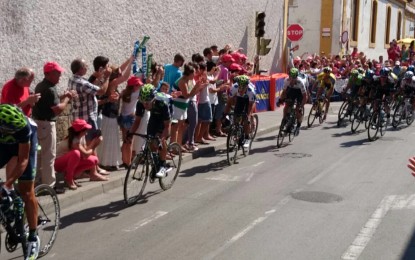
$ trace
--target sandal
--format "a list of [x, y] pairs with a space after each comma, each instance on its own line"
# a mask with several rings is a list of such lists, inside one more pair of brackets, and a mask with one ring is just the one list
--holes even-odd
[[64, 180], [66, 181], [64, 181], [66, 186], [67, 187], [71, 190], [76, 190], [78, 188], [77, 185], [73, 184], [69, 184], [68, 181]]

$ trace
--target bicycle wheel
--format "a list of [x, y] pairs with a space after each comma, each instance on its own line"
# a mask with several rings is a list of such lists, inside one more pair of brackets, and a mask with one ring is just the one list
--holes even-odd
[[325, 114], [325, 110], [326, 102], [324, 101], [325, 102], [321, 102], [321, 104], [320, 104], [318, 109], [319, 119], [319, 123], [322, 124], [324, 122], [323, 118]]
[[60, 206], [58, 198], [56, 192], [50, 186], [45, 184], [41, 184], [35, 188], [35, 195], [37, 199], [38, 207], [38, 224], [37, 229], [38, 235], [40, 239], [40, 244], [39, 257], [45, 256], [49, 252], [53, 245], [56, 239], [59, 228], [60, 222]]
[[259, 119], [257, 114], [254, 114], [252, 117], [251, 128], [251, 145], [252, 143], [252, 142], [255, 138], [257, 133], [258, 127]]
[[309, 129], [313, 124], [318, 114], [318, 108], [316, 104], [314, 104], [310, 110], [307, 121], [307, 125]]
[[338, 119], [337, 126], [340, 126], [342, 122], [345, 118], [348, 110], [349, 103], [348, 101], [344, 101], [339, 110], [338, 115]]
[[352, 122], [351, 127], [351, 132], [354, 133], [355, 133], [359, 126], [361, 122], [360, 118], [359, 116], [355, 116]]
[[376, 140], [377, 133], [379, 129], [378, 128], [378, 113], [372, 113], [372, 115], [369, 121], [368, 130], [368, 137], [369, 141], [373, 141]]
[[401, 105], [397, 105], [394, 112], [392, 122], [392, 126], [396, 129], [401, 122], [402, 118], [402, 114], [403, 106]]
[[379, 113], [379, 118], [382, 120], [378, 120], [378, 125], [379, 131], [382, 137], [383, 136], [384, 136], [386, 132], [387, 128], [387, 121], [386, 116], [383, 110], [382, 109], [383, 114], [382, 117]]
[[235, 163], [238, 149], [238, 143], [239, 141], [238, 130], [234, 128], [236, 127], [231, 127], [231, 129], [229, 133], [228, 133], [226, 145], [227, 149], [227, 161], [229, 165], [231, 165]]
[[407, 109], [406, 116], [406, 122], [408, 126], [412, 124], [414, 120], [413, 116], [413, 112], [412, 107], [408, 108], [405, 109]]
[[[291, 126], [289, 130], [288, 136], [289, 138], [289, 142], [292, 142], [294, 140], [296, 128], [297, 126], [297, 120], [291, 120], [290, 124], [288, 125], [292, 125]], [[292, 122], [293, 121], [295, 122]]]
[[281, 122], [281, 123], [278, 134], [277, 139], [277, 147], [280, 148], [282, 146], [284, 138], [285, 138], [286, 133], [285, 129], [286, 125], [286, 120], [283, 118]]
[[173, 185], [179, 173], [182, 160], [182, 156], [181, 149], [180, 145], [177, 143], [171, 143], [168, 145], [167, 152], [167, 156], [166, 160], [167, 164], [171, 167], [171, 169], [164, 178], [159, 178], [159, 182], [160, 186], [163, 190], [167, 190], [171, 188]]
[[146, 185], [149, 174], [149, 163], [146, 159], [144, 155], [140, 153], [136, 155], [127, 171], [124, 183], [124, 200], [127, 205], [130, 206], [134, 204], [139, 200], [143, 193]]

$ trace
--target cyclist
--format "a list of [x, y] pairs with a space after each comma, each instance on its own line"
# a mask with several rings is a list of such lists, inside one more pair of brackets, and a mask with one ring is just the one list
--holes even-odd
[[332, 69], [329, 67], [325, 67], [321, 73], [317, 76], [317, 80], [314, 84], [313, 89], [318, 85], [316, 84], [320, 84], [319, 88], [317, 92], [316, 100], [320, 99], [319, 98], [323, 93], [324, 90], [325, 94], [325, 103], [326, 101], [325, 113], [323, 117], [323, 121], [324, 119], [325, 121], [330, 104], [330, 100], [334, 90], [334, 86], [336, 81], [336, 76], [332, 73]]
[[[303, 117], [304, 106], [307, 98], [307, 91], [305, 87], [304, 82], [299, 76], [299, 72], [297, 68], [291, 68], [289, 73], [289, 77], [284, 80], [284, 85], [282, 93], [280, 99], [277, 104], [278, 107], [285, 99], [289, 99], [293, 102], [297, 101], [296, 111], [297, 123], [296, 129], [295, 131], [295, 135], [298, 135], [299, 133]], [[286, 118], [288, 111], [289, 106], [285, 106], [283, 113], [283, 118]]]
[[[34, 121], [24, 115], [20, 109], [12, 105], [6, 104], [0, 104], [0, 168], [7, 164], [6, 169], [6, 180], [1, 189], [2, 200], [11, 203], [10, 199], [15, 199], [17, 196], [13, 187], [14, 182], [18, 179], [18, 187], [22, 198], [25, 203], [25, 209], [29, 226], [28, 247], [28, 255], [26, 259], [37, 259], [40, 246], [40, 240], [37, 234], [37, 201], [34, 190], [34, 181], [36, 173], [37, 147], [37, 126]], [[11, 158], [17, 156], [17, 161]]]
[[411, 99], [412, 105], [413, 107], [412, 118], [415, 118], [415, 100], [414, 96], [415, 92], [415, 79], [414, 74], [412, 71], [408, 71], [406, 72], [405, 72], [403, 80], [402, 79], [399, 91], [399, 92], [404, 95], [404, 98], [410, 97]]
[[146, 84], [140, 88], [139, 97], [136, 107], [135, 120], [133, 125], [127, 134], [126, 141], [127, 143], [131, 143], [133, 135], [139, 127], [141, 119], [144, 116], [145, 110], [151, 111], [147, 127], [147, 135], [154, 137], [159, 137], [161, 140], [161, 147], [157, 147], [157, 144], [153, 143], [151, 145], [152, 152], [158, 150], [159, 158], [159, 170], [155, 176], [159, 178], [165, 177], [168, 172], [173, 169], [166, 163], [167, 147], [167, 139], [169, 138], [171, 125], [170, 121], [171, 119], [169, 108], [169, 104], [164, 93], [156, 93], [155, 88], [152, 84]]
[[250, 129], [250, 120], [254, 110], [254, 106], [256, 99], [255, 89], [248, 76], [244, 75], [234, 77], [234, 84], [233, 84], [229, 94], [229, 98], [226, 105], [224, 113], [224, 117], [230, 112], [232, 105], [234, 108], [234, 114], [237, 115], [246, 114], [243, 119], [242, 123], [244, 127], [245, 137], [245, 141], [243, 145], [244, 148], [249, 148], [251, 140], [249, 139]]
[[[395, 88], [396, 82], [393, 76], [391, 76], [391, 72], [389, 68], [385, 67], [380, 70], [380, 74], [379, 77], [374, 77], [374, 86], [376, 94], [375, 95], [375, 99], [379, 99], [383, 102], [385, 103], [385, 109], [387, 121], [387, 124], [391, 123], [390, 122], [390, 111], [389, 102], [391, 99], [391, 95], [393, 91]], [[376, 110], [376, 106], [379, 104], [375, 104], [375, 108]]]

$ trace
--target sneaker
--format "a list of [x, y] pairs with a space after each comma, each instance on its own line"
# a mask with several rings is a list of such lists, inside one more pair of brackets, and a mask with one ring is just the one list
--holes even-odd
[[199, 148], [197, 146], [193, 145], [188, 145], [187, 148], [189, 151], [197, 151]]
[[38, 256], [40, 248], [40, 239], [38, 235], [37, 237], [37, 241], [28, 241], [27, 246], [27, 250], [28, 256], [27, 254], [26, 260], [36, 260]]
[[171, 168], [170, 165], [166, 163], [165, 165], [160, 167], [159, 171], [157, 172], [155, 176], [158, 178], [162, 178], [166, 177], [166, 174], [172, 170], [172, 166]]
[[251, 140], [249, 139], [245, 139], [243, 146], [243, 148], [249, 148]]

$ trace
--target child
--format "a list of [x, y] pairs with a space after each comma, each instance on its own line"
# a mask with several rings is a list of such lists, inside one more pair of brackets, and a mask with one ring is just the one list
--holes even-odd
[[[76, 119], [68, 130], [68, 137], [57, 150], [63, 155], [57, 157], [54, 165], [56, 172], [62, 172], [65, 174], [64, 178], [65, 182], [69, 189], [76, 190], [80, 185], [74, 181], [74, 177], [79, 175], [86, 170], [90, 170], [90, 181], [106, 181], [109, 179], [103, 176], [96, 171], [96, 167], [98, 163], [98, 158], [93, 154], [93, 150], [86, 146], [85, 136], [88, 129], [93, 128], [84, 119]], [[100, 139], [94, 139], [90, 145], [91, 146], [95, 145], [94, 141]]]

